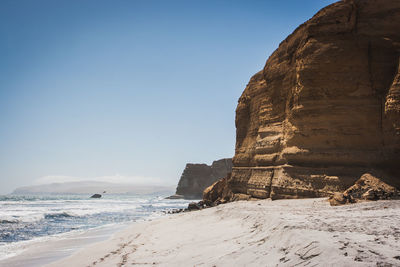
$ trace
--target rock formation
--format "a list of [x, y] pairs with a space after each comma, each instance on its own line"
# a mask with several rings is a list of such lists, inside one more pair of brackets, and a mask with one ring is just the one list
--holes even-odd
[[379, 200], [400, 199], [400, 191], [394, 187], [387, 184], [383, 182], [379, 179], [367, 173], [362, 176], [355, 184], [346, 190], [342, 193], [338, 192], [334, 193], [334, 195], [329, 198], [329, 201], [332, 206], [347, 204], [362, 201], [375, 200]]
[[228, 158], [226, 159], [221, 159], [213, 162], [211, 166], [204, 164], [196, 164], [188, 163], [185, 168], [180, 179], [174, 196], [168, 198], [172, 198], [202, 199], [203, 190], [218, 180], [224, 177], [232, 171], [232, 159]]
[[251, 195], [238, 193], [234, 194], [229, 186], [229, 182], [231, 178], [231, 172], [227, 176], [215, 182], [215, 183], [208, 187], [203, 191], [203, 200], [200, 202], [207, 207], [210, 207], [221, 204], [231, 201], [248, 200], [252, 198]]
[[232, 200], [233, 194], [228, 185], [228, 180], [230, 179], [230, 175], [217, 181], [213, 184], [206, 188], [203, 192], [203, 200], [207, 206], [211, 206], [216, 205]]
[[327, 196], [350, 187], [365, 172], [378, 173], [385, 181], [398, 187], [400, 183], [400, 70], [399, 62], [400, 48], [400, 1], [380, 0], [355, 0], [338, 2], [324, 8], [285, 39], [267, 61], [264, 69], [253, 76], [239, 99], [236, 111], [236, 146], [232, 174], [227, 184], [234, 194], [244, 194], [258, 198], [294, 198]]

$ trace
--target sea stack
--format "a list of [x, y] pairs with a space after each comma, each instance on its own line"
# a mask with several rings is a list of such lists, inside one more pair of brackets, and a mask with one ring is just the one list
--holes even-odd
[[280, 44], [278, 49], [269, 57], [264, 68], [253, 76], [239, 99], [236, 111], [236, 146], [232, 174], [226, 184], [234, 195], [245, 195], [256, 198], [295, 198], [328, 196], [348, 188], [365, 173], [373, 174], [389, 184], [399, 187], [400, 181], [400, 80], [399, 58], [400, 52], [400, 1], [379, 0], [369, 1], [356, 0], [337, 2], [322, 9], [312, 18], [300, 26]]
[[232, 158], [226, 158], [214, 161], [211, 166], [206, 164], [200, 164], [188, 163], [185, 168], [181, 176], [176, 190], [176, 194], [168, 198], [172, 199], [180, 198], [191, 199], [201, 199], [204, 189], [211, 185], [218, 180], [224, 177], [232, 171]]

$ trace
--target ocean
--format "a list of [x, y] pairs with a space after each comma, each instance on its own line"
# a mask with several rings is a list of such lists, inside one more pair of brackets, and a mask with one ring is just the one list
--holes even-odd
[[93, 199], [86, 195], [10, 195], [0, 196], [0, 260], [17, 254], [20, 247], [27, 242], [41, 242], [50, 239], [60, 239], [70, 234], [83, 232], [98, 228], [118, 228], [118, 226], [131, 222], [146, 220], [162, 216], [169, 210], [187, 207], [189, 200], [170, 200], [160, 196], [150, 195], [145, 196], [125, 195], [106, 195], [99, 199]]

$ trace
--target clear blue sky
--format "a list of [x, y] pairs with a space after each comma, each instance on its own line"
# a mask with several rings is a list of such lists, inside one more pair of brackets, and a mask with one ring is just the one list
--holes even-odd
[[335, 1], [327, 0], [200, 1], [68, 0], [1, 0], [0, 6], [0, 193], [9, 193], [17, 186], [28, 185], [50, 176], [67, 176], [82, 179], [107, 176], [127, 177], [133, 181], [161, 181], [166, 184], [176, 184], [187, 161], [210, 163], [216, 159], [233, 156], [235, 141], [234, 117], [237, 100], [251, 76], [261, 69], [269, 56], [286, 36], [320, 9]]

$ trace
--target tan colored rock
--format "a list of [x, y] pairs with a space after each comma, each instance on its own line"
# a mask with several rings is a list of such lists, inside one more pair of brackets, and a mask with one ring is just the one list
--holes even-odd
[[228, 181], [230, 178], [230, 174], [227, 175], [227, 176], [222, 179], [219, 180], [210, 186], [205, 189], [203, 193], [203, 202], [208, 206], [212, 206], [227, 202], [233, 200], [233, 195], [228, 185]]
[[256, 198], [252, 198], [248, 195], [247, 194], [243, 194], [237, 193], [239, 194], [232, 194], [232, 196], [230, 200], [233, 201], [241, 201], [252, 200], [250, 199], [254, 200], [258, 200]]
[[253, 76], [239, 99], [236, 114], [237, 137], [233, 168], [229, 186], [234, 193], [246, 194], [258, 198], [293, 198], [329, 196], [350, 186], [363, 174], [372, 170], [387, 173], [387, 177], [395, 177], [389, 182], [398, 186], [400, 182], [400, 101], [400, 1], [380, 0], [339, 1], [321, 10], [312, 18], [300, 26], [280, 44], [278, 49], [270, 56], [263, 70]]
[[334, 206], [343, 205], [351, 202], [345, 197], [343, 193], [337, 192], [336, 192], [328, 199], [329, 201], [331, 206]]
[[349, 188], [342, 193], [336, 193], [328, 199], [332, 206], [347, 204], [362, 201], [384, 200], [395, 199], [400, 199], [400, 191], [368, 173], [365, 173], [360, 179], [356, 181], [354, 185]]

